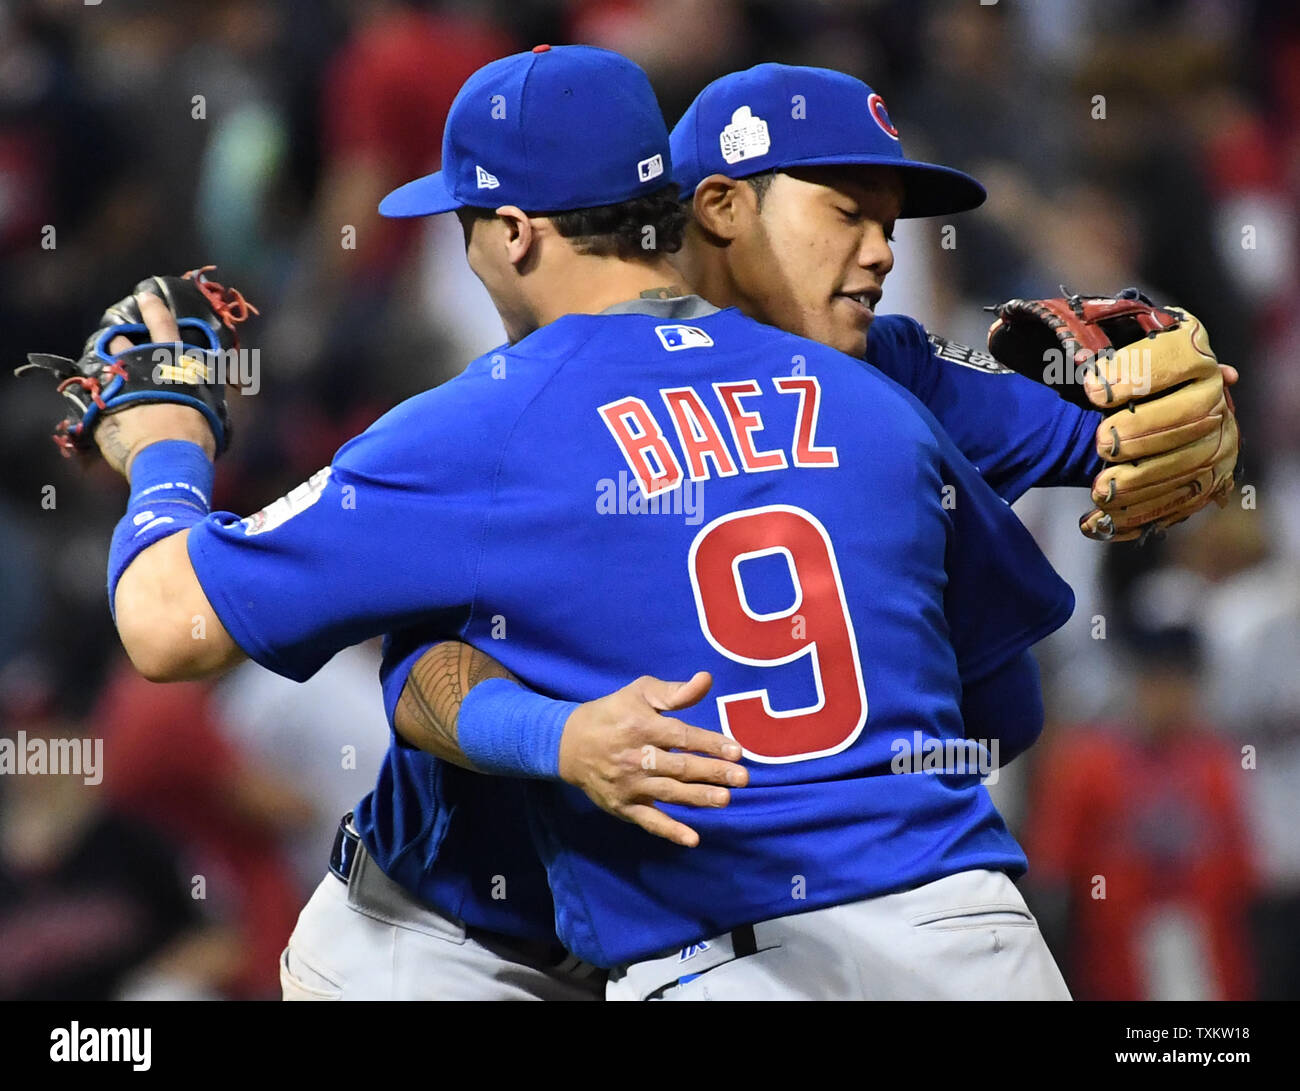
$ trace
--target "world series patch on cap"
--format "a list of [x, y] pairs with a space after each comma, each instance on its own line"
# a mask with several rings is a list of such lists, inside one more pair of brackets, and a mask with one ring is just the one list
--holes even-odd
[[907, 159], [883, 98], [859, 79], [827, 69], [768, 63], [722, 77], [707, 86], [693, 102], [671, 133], [674, 175], [683, 195], [691, 194], [703, 179], [714, 173], [738, 179], [770, 170], [797, 166], [842, 165], [885, 166], [898, 170], [904, 185], [903, 218], [955, 213], [976, 207], [985, 201], [986, 191], [975, 179], [954, 168]]
[[672, 166], [667, 128], [647, 76], [636, 64], [617, 53], [589, 46], [542, 46], [489, 63], [467, 79], [450, 108], [442, 140], [442, 170], [397, 187], [380, 202], [379, 211], [389, 217], [424, 216], [466, 207], [496, 208], [512, 204], [528, 212], [562, 211], [613, 204], [655, 192], [670, 183]]

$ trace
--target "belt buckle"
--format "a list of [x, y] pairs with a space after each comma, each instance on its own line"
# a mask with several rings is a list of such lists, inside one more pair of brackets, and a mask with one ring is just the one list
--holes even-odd
[[358, 856], [361, 845], [359, 836], [352, 826], [353, 812], [348, 812], [341, 820], [335, 836], [329, 860], [329, 870], [344, 883], [348, 883], [353, 865]]

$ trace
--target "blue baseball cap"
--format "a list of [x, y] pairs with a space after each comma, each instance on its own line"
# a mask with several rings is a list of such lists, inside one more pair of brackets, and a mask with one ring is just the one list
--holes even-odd
[[973, 209], [985, 201], [986, 191], [974, 178], [952, 168], [907, 159], [881, 96], [855, 77], [828, 69], [767, 63], [716, 79], [699, 94], [670, 134], [674, 175], [684, 197], [689, 197], [704, 178], [715, 173], [736, 179], [778, 168], [827, 165], [889, 166], [898, 170], [904, 185], [903, 218], [948, 214]]
[[382, 199], [379, 212], [388, 217], [424, 216], [466, 207], [494, 208], [512, 204], [528, 212], [572, 210], [613, 204], [660, 190], [672, 181], [668, 130], [647, 76], [635, 63], [616, 53], [594, 47], [539, 45], [530, 51], [493, 61], [470, 76], [450, 107], [443, 138], [441, 170], [400, 186]]

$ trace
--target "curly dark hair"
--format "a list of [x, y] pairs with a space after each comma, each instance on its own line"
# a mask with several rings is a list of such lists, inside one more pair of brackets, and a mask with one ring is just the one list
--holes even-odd
[[595, 256], [616, 256], [625, 260], [651, 257], [656, 254], [675, 253], [682, 246], [686, 217], [677, 199], [678, 186], [670, 184], [658, 191], [615, 204], [575, 210], [546, 213], [560, 235], [570, 239], [579, 253]]
[[[570, 239], [578, 253], [594, 256], [615, 256], [624, 260], [650, 259], [658, 255], [677, 252], [682, 244], [688, 215], [677, 199], [678, 186], [670, 184], [652, 193], [615, 204], [563, 211], [532, 211], [529, 215], [550, 218], [560, 236]], [[480, 219], [494, 216], [493, 211], [486, 209], [464, 209]]]

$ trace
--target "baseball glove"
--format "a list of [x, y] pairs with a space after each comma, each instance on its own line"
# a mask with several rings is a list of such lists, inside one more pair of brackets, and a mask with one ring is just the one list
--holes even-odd
[[[75, 452], [94, 453], [93, 431], [101, 418], [128, 406], [154, 402], [174, 402], [200, 410], [211, 426], [219, 453], [229, 445], [230, 425], [225, 394], [226, 354], [240, 347], [236, 327], [257, 310], [237, 291], [207, 278], [211, 265], [176, 276], [154, 276], [136, 284], [133, 294], [110, 306], [101, 316], [97, 330], [88, 337], [79, 360], [39, 353], [28, 354], [28, 363], [16, 369], [15, 374], [41, 369], [58, 379], [57, 391], [73, 406], [73, 413], [56, 427], [53, 438], [67, 457]], [[148, 293], [161, 297], [175, 317], [182, 341], [177, 345], [151, 342], [135, 296]], [[119, 334], [132, 340], [131, 349], [111, 354], [108, 347]]]
[[1128, 288], [1109, 298], [1074, 295], [1045, 300], [1012, 300], [991, 309], [998, 317], [989, 330], [988, 349], [1004, 365], [1055, 388], [1063, 397], [1084, 408], [1107, 412], [1096, 431], [1096, 451], [1107, 464], [1092, 482], [1092, 498], [1096, 507], [1080, 518], [1080, 529], [1087, 537], [1102, 541], [1146, 540], [1199, 511], [1213, 500], [1224, 506], [1233, 488], [1240, 442], [1234, 407], [1223, 373], [1200, 321], [1181, 308], [1156, 306], [1136, 289]]

